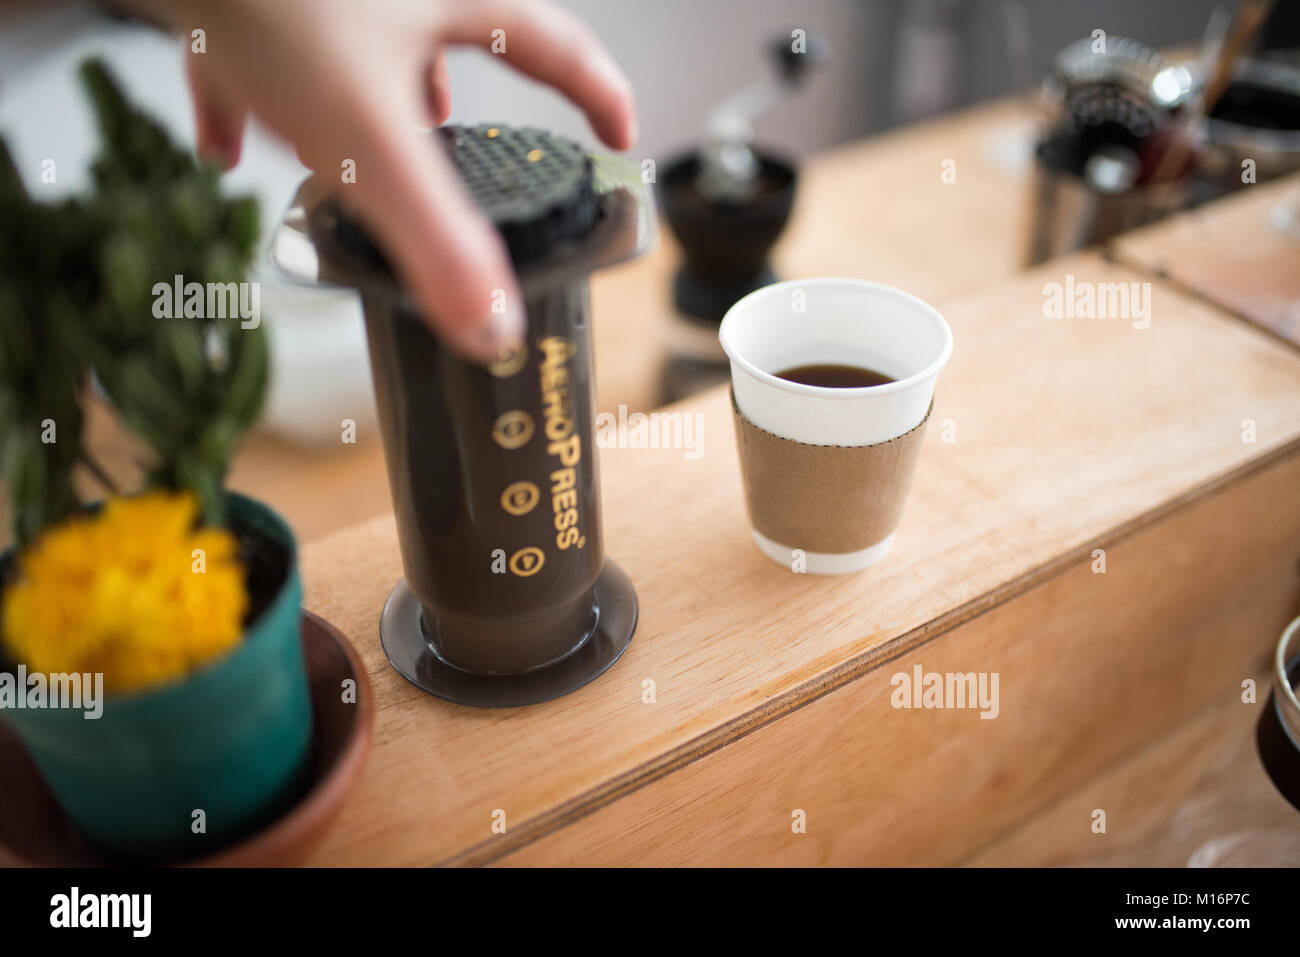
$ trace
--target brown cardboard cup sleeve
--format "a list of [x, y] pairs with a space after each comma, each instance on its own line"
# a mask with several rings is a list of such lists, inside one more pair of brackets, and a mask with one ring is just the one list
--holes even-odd
[[893, 532], [899, 522], [915, 468], [930, 412], [910, 431], [884, 442], [864, 446], [814, 445], [780, 437], [757, 426], [739, 411], [732, 394], [732, 409], [749, 516], [754, 529], [777, 544], [810, 552], [838, 554], [860, 551], [880, 543]]

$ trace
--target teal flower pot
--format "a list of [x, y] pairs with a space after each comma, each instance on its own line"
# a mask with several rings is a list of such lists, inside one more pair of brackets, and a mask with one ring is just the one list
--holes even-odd
[[277, 592], [234, 650], [177, 682], [139, 693], [104, 697], [102, 717], [87, 721], [82, 710], [0, 708], [0, 717], [15, 728], [61, 806], [92, 846], [112, 860], [146, 862], [172, 861], [206, 855], [268, 823], [298, 798], [309, 770], [312, 718], [300, 638], [301, 587], [292, 532], [279, 516], [255, 500], [232, 494], [228, 498], [230, 524], [245, 534], [252, 533], [284, 551], [286, 570]]

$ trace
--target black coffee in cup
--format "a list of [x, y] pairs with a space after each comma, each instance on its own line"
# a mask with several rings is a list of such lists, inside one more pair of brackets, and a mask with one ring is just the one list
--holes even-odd
[[828, 388], [857, 388], [875, 386], [896, 381], [893, 377], [866, 367], [842, 364], [809, 364], [795, 367], [776, 373], [778, 377], [792, 382]]

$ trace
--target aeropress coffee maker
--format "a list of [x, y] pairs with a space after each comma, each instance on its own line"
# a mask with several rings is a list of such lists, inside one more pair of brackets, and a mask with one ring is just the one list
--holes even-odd
[[485, 367], [459, 357], [434, 336], [365, 230], [343, 210], [319, 175], [305, 182], [272, 243], [272, 262], [294, 281], [355, 287], [362, 298], [379, 417], [405, 575], [381, 611], [380, 636], [388, 660], [402, 676], [431, 695], [464, 704], [497, 707], [536, 703], [574, 691], [607, 670], [629, 645], [637, 621], [636, 595], [627, 576], [604, 555], [593, 417], [593, 383], [588, 287], [588, 273], [642, 253], [653, 238], [653, 207], [636, 167], [614, 157], [588, 155], [575, 143], [540, 130], [486, 126], [439, 128], [428, 148], [443, 148], [484, 215], [497, 227], [509, 251], [525, 301], [527, 330], [522, 346]]

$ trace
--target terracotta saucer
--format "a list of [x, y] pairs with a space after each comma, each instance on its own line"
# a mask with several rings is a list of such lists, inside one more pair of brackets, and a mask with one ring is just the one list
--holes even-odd
[[[340, 632], [317, 615], [303, 611], [302, 640], [314, 717], [312, 766], [309, 786], [302, 798], [281, 817], [251, 836], [210, 856], [184, 862], [184, 866], [222, 867], [289, 866], [305, 859], [334, 816], [362, 766], [370, 745], [373, 725], [373, 700], [366, 672], [354, 650]], [[3, 785], [0, 789], [0, 866], [102, 866], [113, 863], [102, 859], [86, 843], [58, 806], [15, 733], [0, 722], [0, 767], [3, 771]], [[341, 681], [350, 678], [356, 681], [357, 704], [340, 703]]]

